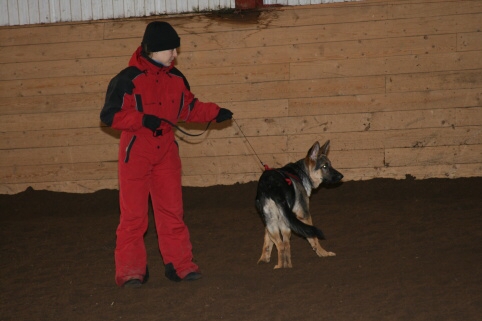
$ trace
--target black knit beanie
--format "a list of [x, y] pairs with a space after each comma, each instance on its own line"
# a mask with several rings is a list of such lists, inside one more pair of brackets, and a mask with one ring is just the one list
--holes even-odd
[[143, 47], [149, 52], [156, 52], [166, 50], [174, 49], [180, 47], [180, 39], [177, 33], [173, 27], [169, 23], [160, 21], [155, 21], [148, 24], [145, 31], [142, 42]]

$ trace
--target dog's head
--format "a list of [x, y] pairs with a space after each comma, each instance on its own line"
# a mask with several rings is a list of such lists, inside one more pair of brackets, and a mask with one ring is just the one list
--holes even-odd
[[343, 177], [343, 175], [331, 166], [331, 163], [327, 156], [328, 150], [330, 145], [330, 141], [328, 139], [323, 146], [320, 146], [319, 142], [315, 142], [308, 152], [307, 156], [305, 158], [305, 163], [307, 167], [309, 176], [310, 176], [312, 182], [313, 188], [317, 188], [320, 184], [324, 182], [330, 184], [334, 184], [339, 182]]

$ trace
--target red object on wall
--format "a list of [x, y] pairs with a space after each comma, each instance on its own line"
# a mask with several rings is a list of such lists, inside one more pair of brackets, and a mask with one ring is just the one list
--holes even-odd
[[235, 8], [238, 9], [252, 9], [256, 8], [264, 6], [263, 5], [263, 0], [235, 0]]

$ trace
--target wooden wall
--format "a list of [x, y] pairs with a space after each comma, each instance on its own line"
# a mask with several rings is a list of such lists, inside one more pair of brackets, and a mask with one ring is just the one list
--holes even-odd
[[[402, 179], [409, 175], [421, 179], [436, 177], [469, 177], [482, 175], [482, 1], [436, 1], [432, 0], [386, 1], [370, 0], [338, 4], [275, 8], [260, 12], [162, 17], [175, 26], [183, 40], [177, 65], [189, 79], [193, 91], [201, 101], [213, 101], [234, 111], [236, 122], [212, 126], [208, 133], [198, 138], [187, 138], [178, 133], [183, 164], [183, 183], [187, 186], [227, 185], [257, 180], [261, 172], [261, 166], [250, 145], [264, 163], [273, 167], [302, 158], [315, 140], [331, 140], [330, 157], [335, 167], [344, 173], [346, 181], [381, 177]], [[0, 28], [0, 193], [17, 193], [29, 187], [68, 192], [89, 192], [104, 188], [117, 189], [116, 169], [118, 134], [100, 125], [99, 115], [108, 81], [125, 66], [131, 54], [140, 42], [145, 26], [153, 18], [140, 18], [132, 20], [122, 20]], [[196, 133], [204, 126], [184, 127]]]

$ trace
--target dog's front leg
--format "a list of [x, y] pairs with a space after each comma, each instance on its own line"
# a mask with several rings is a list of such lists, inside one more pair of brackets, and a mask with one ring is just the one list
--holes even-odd
[[262, 262], [269, 263], [270, 261], [271, 254], [273, 245], [274, 244], [270, 237], [267, 229], [265, 229], [264, 242], [261, 256], [259, 260], [258, 259], [258, 264]]
[[[333, 252], [326, 251], [326, 250], [322, 248], [319, 242], [318, 238], [314, 237], [315, 238], [307, 238], [307, 239], [311, 246], [314, 251], [316, 252], [317, 256], [322, 257], [336, 256], [337, 255]], [[307, 215], [307, 217], [303, 219], [304, 218], [300, 218], [300, 220], [309, 225], [313, 225], [312, 220], [310, 215]]]
[[324, 257], [335, 256], [337, 255], [333, 252], [326, 251], [326, 250], [322, 248], [317, 238], [307, 238], [308, 241], [312, 247], [312, 248], [316, 253], [319, 257]]

